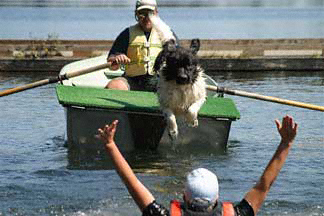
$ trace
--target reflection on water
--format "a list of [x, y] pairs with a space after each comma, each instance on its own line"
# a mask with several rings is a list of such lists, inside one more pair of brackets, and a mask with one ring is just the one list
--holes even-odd
[[[186, 170], [191, 168], [190, 164], [197, 158], [205, 158], [225, 155], [228, 153], [222, 149], [202, 149], [200, 143], [197, 143], [196, 147], [193, 149], [184, 146], [173, 149], [169, 146], [164, 148], [160, 148], [156, 150], [135, 150], [131, 152], [123, 153], [124, 156], [131, 165], [135, 172], [144, 173], [156, 174], [164, 176], [169, 175], [176, 169], [182, 169]], [[73, 170], [110, 170], [114, 169], [112, 162], [107, 154], [104, 150], [93, 151], [89, 150], [68, 148], [68, 163], [67, 168]], [[233, 145], [231, 148], [237, 146], [239, 142], [232, 141]]]

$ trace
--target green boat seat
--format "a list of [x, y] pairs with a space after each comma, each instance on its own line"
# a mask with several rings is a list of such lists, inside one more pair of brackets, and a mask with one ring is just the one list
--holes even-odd
[[[105, 89], [84, 87], [68, 86], [58, 84], [56, 88], [59, 103], [65, 106], [73, 106], [97, 108], [116, 110], [139, 112], [161, 113], [156, 93], [139, 91], [131, 91], [111, 90]], [[240, 119], [240, 114], [235, 105], [232, 99], [220, 97], [208, 97], [205, 103], [199, 111], [199, 116], [213, 118], [227, 118], [233, 120]]]

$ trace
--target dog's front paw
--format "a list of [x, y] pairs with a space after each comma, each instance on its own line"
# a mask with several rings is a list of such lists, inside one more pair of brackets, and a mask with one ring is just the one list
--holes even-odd
[[198, 127], [198, 119], [194, 119], [196, 120], [193, 120], [193, 122], [191, 122], [190, 126], [196, 128], [194, 127]]
[[191, 127], [195, 128], [198, 127], [198, 119], [191, 119], [189, 122], [187, 119], [188, 126]]
[[178, 135], [178, 128], [175, 115], [174, 114], [171, 110], [165, 110], [164, 113], [165, 117], [167, 120], [167, 126], [168, 134], [171, 140], [176, 140]]
[[191, 109], [190, 108], [186, 114], [186, 120], [189, 126], [194, 127], [198, 127], [198, 122], [197, 115], [198, 115], [197, 111]]
[[176, 140], [178, 136], [178, 131], [176, 130], [170, 130], [169, 129], [168, 134], [171, 140], [172, 141]]

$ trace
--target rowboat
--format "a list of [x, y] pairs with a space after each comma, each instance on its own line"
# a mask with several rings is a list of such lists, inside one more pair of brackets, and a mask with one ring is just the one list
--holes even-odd
[[[174, 146], [188, 150], [193, 150], [197, 147], [205, 149], [226, 149], [232, 122], [240, 118], [240, 114], [231, 98], [225, 98], [221, 95], [217, 95], [209, 91], [207, 99], [200, 111], [198, 119], [200, 125], [196, 128], [188, 127], [182, 119], [178, 119], [179, 133], [179, 137], [175, 142], [171, 142], [167, 134], [165, 127], [166, 125], [157, 100], [157, 95], [152, 92], [109, 90], [103, 87], [114, 77], [122, 76], [123, 70], [113, 71], [106, 69], [102, 69], [91, 73], [65, 80], [56, 86], [57, 97], [60, 104], [64, 107], [66, 116], [66, 140], [69, 148], [78, 149], [84, 149], [97, 151], [103, 149], [103, 145], [94, 136], [99, 128], [115, 119], [119, 120], [118, 128], [116, 135], [116, 141], [121, 151], [128, 152], [139, 149], [167, 149]], [[63, 67], [59, 74], [65, 74], [82, 69], [82, 68], [105, 63], [107, 56], [103, 55], [101, 56], [87, 59], [71, 63]], [[210, 77], [206, 76], [209, 85], [217, 85]]]

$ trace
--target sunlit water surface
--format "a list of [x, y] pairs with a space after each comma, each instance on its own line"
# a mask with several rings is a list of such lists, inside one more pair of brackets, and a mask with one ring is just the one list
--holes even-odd
[[[0, 98], [0, 215], [135, 215], [141, 215], [107, 159], [101, 158], [91, 158], [87, 160], [79, 160], [78, 155], [71, 154], [65, 146], [64, 139], [66, 125], [63, 108], [58, 104], [55, 91], [55, 85], [49, 85]], [[241, 114], [241, 119], [232, 124], [227, 152], [222, 152], [181, 154], [181, 150], [165, 152], [134, 152], [129, 160], [139, 177], [161, 203], [168, 205], [169, 200], [175, 198], [181, 199], [183, 177], [187, 171], [197, 167], [205, 167], [217, 173], [221, 187], [220, 195], [224, 200], [239, 201], [257, 180], [279, 143], [279, 139], [274, 122], [274, 118], [280, 118], [286, 114], [292, 115], [299, 124], [299, 132], [286, 164], [272, 188], [259, 215], [324, 215], [324, 170], [323, 166], [324, 156], [324, 122], [323, 113], [304, 109], [246, 98], [232, 96]], [[226, 73], [213, 76], [220, 85], [241, 90], [320, 105], [324, 106], [324, 74], [320, 72], [266, 72], [262, 73]], [[0, 90], [21, 85], [52, 76], [56, 74], [14, 73], [0, 73]]]

